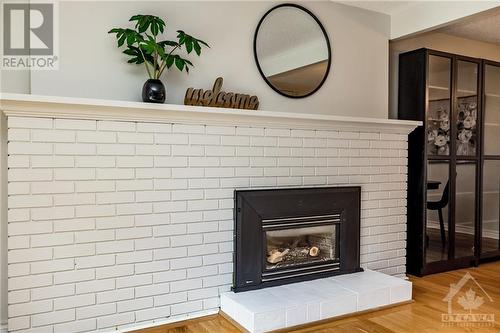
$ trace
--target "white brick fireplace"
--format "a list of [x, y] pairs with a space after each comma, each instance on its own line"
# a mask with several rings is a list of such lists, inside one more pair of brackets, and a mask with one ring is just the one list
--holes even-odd
[[218, 312], [220, 293], [229, 290], [232, 283], [233, 229], [233, 190], [247, 188], [319, 186], [353, 184], [362, 186], [361, 223], [361, 263], [363, 267], [393, 275], [403, 276], [405, 272], [407, 135], [418, 123], [412, 122], [257, 111], [248, 111], [61, 98], [4, 96], [1, 108], [8, 118], [8, 302], [9, 332], [47, 332], [106, 331], [133, 328]]

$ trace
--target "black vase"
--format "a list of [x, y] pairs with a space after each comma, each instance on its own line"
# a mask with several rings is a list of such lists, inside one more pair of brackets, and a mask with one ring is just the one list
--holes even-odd
[[143, 84], [142, 94], [142, 98], [144, 102], [153, 103], [164, 103], [166, 99], [166, 91], [165, 87], [161, 81], [157, 79], [149, 79]]

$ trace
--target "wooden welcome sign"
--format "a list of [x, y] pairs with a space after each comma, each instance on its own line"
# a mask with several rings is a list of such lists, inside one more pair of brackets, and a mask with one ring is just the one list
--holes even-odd
[[259, 105], [259, 101], [257, 96], [251, 96], [247, 94], [234, 93], [230, 92], [227, 93], [221, 90], [223, 83], [223, 77], [218, 77], [215, 81], [212, 90], [208, 90], [189, 88], [187, 89], [184, 101], [185, 106], [186, 105], [207, 106], [244, 109], [257, 110]]

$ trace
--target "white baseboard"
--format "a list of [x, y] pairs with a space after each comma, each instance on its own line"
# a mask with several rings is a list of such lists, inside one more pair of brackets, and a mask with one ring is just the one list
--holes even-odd
[[[213, 310], [209, 310], [205, 311], [197, 312], [193, 314], [189, 314], [177, 316], [165, 320], [157, 321], [153, 323], [147, 323], [149, 324], [131, 326], [123, 329], [113, 330], [111, 331], [114, 332], [123, 333], [143, 329], [169, 324], [186, 320], [198, 318], [216, 314], [220, 313], [218, 308]], [[4, 333], [3, 331], [0, 333]], [[7, 331], [4, 332], [7, 333]]]
[[6, 323], [2, 323], [4, 324], [0, 324], [0, 333], [8, 333], [8, 328]]

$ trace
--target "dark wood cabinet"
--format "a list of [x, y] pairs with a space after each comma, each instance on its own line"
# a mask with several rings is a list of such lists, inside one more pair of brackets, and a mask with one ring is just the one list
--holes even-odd
[[421, 49], [401, 54], [399, 62], [398, 119], [423, 121], [423, 125], [409, 135], [408, 186], [408, 209], [407, 270], [409, 274], [423, 275], [475, 265], [484, 260], [498, 259], [500, 255], [499, 229], [500, 197], [500, 64], [494, 62], [426, 49]]

